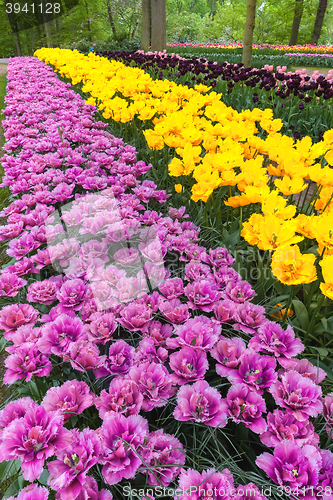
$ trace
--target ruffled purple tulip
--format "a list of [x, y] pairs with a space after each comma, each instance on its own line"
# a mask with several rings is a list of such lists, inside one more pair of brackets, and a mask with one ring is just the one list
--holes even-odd
[[86, 427], [81, 433], [75, 429], [71, 431], [72, 442], [64, 449], [57, 453], [57, 459], [48, 463], [48, 468], [50, 475], [48, 481], [48, 485], [57, 492], [57, 499], [66, 500], [72, 500], [76, 499], [84, 487], [88, 470], [97, 463], [101, 449], [101, 442], [96, 432]]
[[256, 351], [261, 351], [269, 354], [273, 354], [277, 357], [290, 358], [295, 356], [304, 350], [304, 346], [300, 340], [296, 338], [294, 332], [288, 324], [286, 331], [279, 324], [269, 321], [267, 321], [260, 326], [255, 333], [254, 337], [251, 338], [248, 347]]
[[102, 470], [103, 476], [106, 482], [111, 485], [118, 483], [122, 478], [131, 479], [135, 477], [135, 474], [142, 462], [138, 455], [137, 451], [141, 450], [141, 447], [148, 433], [148, 423], [144, 418], [138, 415], [132, 415], [126, 418], [122, 414], [113, 412], [106, 415], [100, 430], [100, 434], [102, 441], [102, 454], [99, 460], [104, 466]]
[[1, 437], [3, 432], [6, 427], [8, 427], [11, 422], [22, 417], [26, 414], [28, 408], [32, 407], [36, 407], [39, 405], [29, 397], [25, 397], [8, 403], [0, 412], [0, 444], [1, 442]]
[[243, 303], [248, 300], [250, 300], [256, 295], [255, 292], [247, 281], [240, 281], [236, 282], [229, 282], [226, 286], [224, 293], [225, 297], [237, 303]]
[[97, 344], [101, 344], [105, 345], [111, 339], [114, 332], [117, 328], [117, 323], [114, 314], [112, 313], [103, 314], [102, 312], [96, 312], [90, 316], [89, 320], [92, 321], [88, 324], [84, 325], [83, 330], [88, 335], [88, 339], [92, 342]]
[[57, 293], [57, 298], [63, 307], [73, 310], [79, 310], [81, 307], [87, 292], [87, 288], [83, 281], [79, 279], [73, 279], [65, 282]]
[[122, 413], [126, 417], [139, 414], [143, 400], [143, 396], [139, 389], [137, 384], [131, 379], [118, 376], [111, 381], [108, 392], [103, 389], [99, 397], [95, 397], [94, 403], [99, 412], [100, 418], [104, 419], [105, 414], [108, 412]]
[[123, 248], [119, 250], [114, 253], [114, 258], [116, 263], [125, 266], [131, 266], [136, 264], [141, 261], [140, 260], [140, 255], [138, 250], [134, 247], [129, 247], [131, 248]]
[[224, 266], [232, 266], [232, 265], [235, 260], [226, 249], [222, 247], [219, 247], [215, 249], [209, 249], [209, 253], [207, 259], [208, 263], [212, 265], [217, 267]]
[[247, 302], [237, 304], [233, 318], [235, 322], [233, 326], [234, 330], [239, 330], [247, 334], [253, 334], [256, 332], [257, 328], [264, 324], [266, 320], [265, 315], [265, 308], [259, 305], [256, 305], [246, 301]]
[[136, 350], [134, 357], [134, 364], [138, 365], [139, 364], [147, 361], [152, 362], [159, 364], [159, 363], [163, 364], [168, 357], [168, 352], [166, 348], [160, 347], [156, 347], [154, 343], [153, 339], [147, 337], [141, 340]]
[[146, 362], [134, 367], [133, 365], [127, 377], [135, 382], [143, 396], [142, 409], [145, 411], [150, 411], [154, 408], [164, 406], [167, 402], [167, 400], [175, 394], [176, 389], [173, 385], [172, 378], [165, 367], [160, 364]]
[[95, 371], [95, 376], [99, 378], [110, 375], [124, 375], [128, 373], [132, 366], [134, 357], [135, 349], [123, 340], [119, 339], [110, 346], [108, 357], [104, 356], [101, 361], [100, 365]]
[[179, 351], [170, 355], [170, 368], [173, 370], [172, 379], [175, 384], [182, 385], [202, 379], [204, 379], [205, 374], [209, 366], [206, 353], [200, 350], [185, 346]]
[[26, 342], [15, 349], [15, 352], [5, 359], [5, 365], [7, 369], [3, 379], [5, 384], [12, 384], [19, 380], [24, 380], [27, 382], [31, 380], [34, 376], [38, 377], [49, 376], [52, 370], [52, 365], [47, 355], [40, 352], [40, 351], [36, 344], [31, 342]]
[[213, 311], [217, 320], [221, 323], [233, 322], [236, 309], [235, 303], [231, 300], [226, 299], [216, 302], [213, 307]]
[[58, 283], [49, 279], [41, 281], [37, 281], [31, 284], [28, 289], [27, 300], [30, 302], [35, 302], [43, 304], [48, 305], [52, 304], [56, 299], [56, 295], [58, 290]]
[[142, 304], [132, 303], [123, 308], [120, 313], [120, 317], [117, 318], [117, 321], [125, 328], [131, 331], [140, 331], [143, 333], [147, 333], [148, 329], [148, 324], [152, 317], [152, 309]]
[[315, 433], [313, 424], [309, 420], [299, 421], [295, 416], [295, 415], [282, 410], [277, 409], [272, 413], [267, 413], [267, 431], [260, 435], [261, 440], [267, 447], [276, 447], [281, 442], [285, 440], [293, 441], [301, 446], [305, 444], [309, 444], [317, 447], [319, 442], [319, 436]]
[[42, 407], [30, 407], [23, 418], [15, 420], [4, 430], [0, 447], [1, 456], [3, 460], [8, 460], [20, 458], [22, 462], [21, 468], [23, 476], [26, 480], [32, 482], [40, 477], [42, 473], [45, 460], [54, 455], [68, 446], [72, 439], [71, 433], [63, 427], [63, 416], [58, 412], [48, 412]]
[[175, 327], [176, 338], [168, 338], [166, 342], [167, 346], [172, 349], [176, 349], [180, 347], [185, 347], [185, 346], [206, 351], [210, 350], [218, 340], [221, 330], [221, 326], [205, 316], [198, 316], [190, 319], [183, 325]]
[[245, 384], [234, 384], [229, 390], [227, 394], [228, 414], [236, 423], [242, 423], [254, 432], [260, 434], [266, 430], [266, 422], [262, 414], [266, 412], [266, 405], [264, 399]]
[[216, 343], [210, 352], [211, 356], [219, 362], [216, 366], [216, 370], [219, 375], [223, 377], [227, 377], [234, 369], [238, 367], [241, 361], [241, 355], [245, 352], [246, 348], [245, 342], [241, 338], [237, 337], [234, 337], [230, 339], [224, 338]]
[[332, 500], [333, 492], [333, 453], [329, 450], [319, 450], [321, 455], [322, 461], [321, 467], [319, 471], [319, 480], [317, 486], [315, 490], [316, 498], [321, 498], [324, 500]]
[[239, 367], [231, 371], [227, 374], [228, 380], [233, 383], [244, 383], [259, 394], [263, 394], [265, 388], [271, 387], [271, 386], [277, 379], [277, 375], [275, 371], [276, 363], [276, 359], [269, 356], [263, 356], [249, 349], [247, 349], [241, 357]]
[[60, 357], [68, 348], [70, 343], [78, 341], [82, 337], [83, 329], [83, 322], [77, 317], [71, 317], [65, 314], [60, 314], [54, 321], [43, 326], [42, 331], [42, 335], [38, 342], [38, 346], [41, 352], [47, 354], [54, 354]]
[[167, 300], [171, 300], [177, 298], [184, 293], [184, 291], [183, 282], [181, 278], [174, 278], [167, 280], [162, 284], [158, 287], [160, 292]]
[[[113, 498], [112, 493], [107, 490], [103, 489], [100, 491], [98, 491], [98, 486], [96, 480], [91, 476], [87, 476], [83, 485], [81, 491], [76, 500], [112, 500]], [[61, 497], [56, 497], [56, 500], [61, 500]]]
[[102, 358], [99, 357], [99, 350], [97, 346], [93, 343], [86, 339], [82, 338], [78, 340], [69, 344], [67, 350], [63, 354], [63, 361], [69, 361], [73, 369], [81, 371], [95, 370], [100, 364]]
[[313, 490], [317, 486], [319, 477], [319, 470], [321, 469], [322, 459], [319, 451], [313, 445], [305, 445], [301, 447], [296, 443], [289, 441], [282, 441], [274, 450], [274, 456], [266, 452], [261, 454], [256, 460], [257, 466], [265, 471], [268, 476], [272, 479], [274, 483], [284, 488], [289, 487], [293, 491], [298, 491], [299, 497], [304, 498], [314, 499]]
[[202, 423], [209, 426], [222, 428], [226, 426], [227, 422], [227, 416], [228, 409], [227, 402], [221, 398], [221, 394], [214, 388], [209, 385], [206, 381], [200, 380], [191, 386], [185, 385], [180, 388], [177, 394], [177, 406], [174, 411], [174, 416], [176, 420], [185, 421], [190, 421]]
[[228, 469], [224, 469], [220, 472], [216, 472], [214, 468], [202, 472], [201, 474], [197, 471], [193, 469], [182, 470], [179, 479], [179, 487], [177, 488], [179, 500], [198, 500], [205, 499], [224, 500], [231, 499], [232, 492], [236, 489], [234, 487], [233, 477], [231, 473]]
[[222, 292], [219, 291], [218, 286], [211, 281], [205, 280], [199, 282], [195, 282], [186, 286], [184, 290], [185, 295], [189, 298], [189, 307], [193, 309], [199, 309], [205, 312], [209, 312], [212, 311], [214, 305], [222, 296]]
[[151, 432], [144, 444], [141, 454], [143, 461], [149, 468], [141, 471], [143, 473], [148, 473], [148, 484], [159, 486], [158, 485], [168, 486], [177, 476], [181, 470], [181, 466], [185, 464], [185, 451], [181, 442], [172, 435], [163, 433], [165, 432], [161, 429], [154, 432]]
[[88, 386], [85, 382], [74, 380], [67, 381], [60, 386], [52, 387], [47, 391], [41, 404], [47, 411], [60, 411], [64, 418], [64, 423], [66, 423], [72, 415], [76, 415], [81, 414], [84, 410], [92, 405], [94, 401], [94, 396], [90, 391]]
[[37, 321], [39, 317], [39, 311], [32, 306], [28, 304], [14, 304], [3, 307], [0, 313], [0, 329], [4, 329], [7, 335], [6, 338], [10, 339], [8, 336], [9, 333], [13, 332], [23, 325], [29, 325], [33, 326]]
[[189, 262], [185, 267], [185, 275], [186, 279], [192, 282], [195, 282], [205, 280], [210, 280], [214, 281], [214, 278], [211, 272], [211, 268], [208, 265], [197, 262]]
[[269, 389], [277, 404], [283, 408], [285, 408], [291, 413], [300, 421], [306, 420], [310, 417], [314, 417], [323, 411], [323, 406], [321, 400], [322, 391], [320, 387], [313, 382], [310, 378], [304, 377], [296, 371], [291, 370], [282, 375], [281, 381], [276, 381]]
[[21, 490], [17, 497], [12, 497], [14, 496], [9, 497], [8, 500], [47, 500], [49, 496], [49, 491], [45, 488], [41, 486], [39, 486], [35, 484], [32, 484], [27, 486], [22, 490]]
[[304, 377], [309, 378], [316, 384], [318, 384], [322, 382], [326, 376], [325, 371], [321, 368], [312, 364], [309, 360], [304, 358], [302, 359], [294, 359], [280, 358], [279, 363], [283, 366], [284, 370], [280, 369], [278, 372], [279, 376], [280, 376], [288, 370], [296, 371]]
[[166, 339], [170, 337], [172, 334], [172, 326], [168, 324], [164, 324], [164, 325], [159, 321], [151, 321], [149, 324], [148, 332], [147, 336], [152, 339], [155, 345], [158, 346], [162, 346], [166, 344]]
[[189, 310], [187, 304], [182, 304], [180, 299], [173, 299], [169, 301], [165, 300], [161, 300], [159, 303], [159, 308], [164, 317], [173, 324], [181, 324], [188, 320], [190, 316]]
[[0, 275], [0, 297], [5, 296], [9, 297], [13, 297], [17, 295], [21, 288], [27, 284], [27, 281], [11, 273], [4, 273]]

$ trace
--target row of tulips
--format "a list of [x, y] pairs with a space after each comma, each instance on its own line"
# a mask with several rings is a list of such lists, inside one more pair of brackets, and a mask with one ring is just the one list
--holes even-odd
[[217, 63], [204, 57], [194, 57], [186, 58], [176, 54], [167, 54], [166, 51], [160, 52], [146, 52], [141, 51], [129, 52], [121, 51], [115, 52], [105, 51], [98, 54], [109, 59], [123, 62], [126, 66], [135, 66], [141, 68], [154, 79], [167, 79], [192, 88], [202, 83], [213, 88], [222, 95], [223, 102], [239, 112], [245, 109], [259, 108], [263, 110], [269, 108], [273, 110], [275, 118], [280, 118], [284, 124], [283, 133], [290, 135], [297, 139], [309, 133], [316, 140], [321, 138], [325, 130], [331, 127], [332, 119], [332, 112], [326, 102], [333, 97], [333, 70], [328, 71], [326, 76], [320, 74], [316, 69], [311, 76], [307, 75], [306, 69], [286, 72], [286, 66], [278, 66], [275, 73], [272, 65], [265, 64], [261, 69], [243, 67], [242, 63], [230, 64], [226, 62]]
[[[121, 486], [153, 485], [160, 488], [175, 485], [176, 496], [182, 500], [204, 498], [244, 500], [248, 498], [265, 499], [263, 492], [251, 482], [245, 485], [247, 477], [255, 477], [260, 485], [265, 483], [259, 469], [266, 472], [281, 497], [330, 500], [333, 496], [333, 452], [319, 446], [320, 437], [330, 440], [333, 420], [331, 395], [323, 397], [320, 385], [326, 374], [306, 359], [295, 359], [305, 348], [289, 326], [286, 330], [266, 317], [264, 308], [252, 303], [254, 291], [232, 268], [233, 258], [224, 248], [208, 249], [200, 246], [199, 229], [190, 222], [183, 210], [166, 206], [168, 196], [152, 182], [138, 178], [152, 167], [136, 160], [135, 150], [109, 134], [104, 123], [93, 121], [94, 109], [85, 103], [45, 65], [34, 58], [18, 58], [9, 62], [5, 117], [5, 184], [10, 186], [15, 200], [3, 211], [9, 223], [1, 228], [1, 239], [10, 240], [8, 254], [14, 258], [0, 275], [2, 308], [0, 319], [7, 345], [5, 383], [16, 385], [16, 394], [34, 394], [11, 401], [0, 411], [0, 450], [2, 459], [18, 461], [22, 469], [16, 482], [22, 489], [17, 498], [23, 500], [54, 498], [64, 500], [104, 500], [123, 497]], [[247, 429], [255, 449], [272, 448], [258, 455], [256, 472], [244, 473], [227, 454], [228, 426], [236, 436], [238, 427]], [[177, 437], [155, 425], [163, 420], [168, 428], [176, 429]], [[194, 445], [200, 432], [200, 448]], [[232, 473], [224, 464], [232, 463]]]
[[[332, 223], [333, 174], [330, 165], [332, 161], [332, 131], [325, 132], [322, 142], [313, 145], [310, 136], [294, 144], [292, 139], [277, 133], [282, 125], [281, 120], [273, 118], [270, 110], [261, 111], [256, 109], [239, 113], [225, 106], [217, 94], [202, 86], [190, 89], [165, 80], [154, 81], [140, 69], [127, 67], [119, 62], [108, 60], [92, 54], [87, 57], [75, 52], [57, 49], [41, 49], [35, 54], [54, 65], [61, 74], [69, 78], [75, 83], [82, 81], [84, 91], [92, 93], [87, 103], [97, 103], [105, 118], [121, 121], [132, 121], [134, 133], [138, 134], [137, 125], [139, 121], [155, 127], [143, 131], [149, 147], [156, 150], [173, 148], [173, 155], [168, 167], [170, 176], [181, 178], [182, 184], [175, 184], [176, 191], [191, 190], [191, 199], [207, 201], [215, 189], [228, 186], [230, 196], [224, 203], [232, 208], [247, 208], [242, 212], [244, 224], [242, 235], [250, 245], [256, 245], [259, 249], [274, 252], [272, 262], [272, 272], [281, 282], [291, 285], [313, 283], [317, 278], [315, 254], [307, 254], [308, 248], [316, 246], [321, 257], [321, 271], [324, 282], [321, 286], [322, 292], [328, 297], [333, 298], [333, 275], [331, 270], [332, 236], [330, 230]], [[305, 203], [304, 190], [310, 187], [309, 181], [316, 185], [310, 203]], [[266, 139], [259, 138], [257, 124], [268, 133]], [[303, 255], [295, 243], [302, 242]]]
[[[329, 53], [333, 52], [333, 47], [329, 45], [310, 45], [312, 44], [297, 45], [271, 44], [253, 44], [254, 51], [259, 51], [268, 49], [281, 52], [300, 52]], [[216, 43], [168, 43], [167, 46], [172, 48], [175, 47], [180, 48], [184, 47], [195, 48], [202, 47], [206, 48], [227, 49], [231, 51], [237, 49], [242, 49], [243, 45], [241, 42], [237, 43], [222, 44]]]

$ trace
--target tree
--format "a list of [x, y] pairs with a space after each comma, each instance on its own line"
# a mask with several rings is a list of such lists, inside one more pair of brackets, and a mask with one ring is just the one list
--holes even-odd
[[322, 27], [325, 14], [327, 7], [327, 0], [319, 0], [319, 4], [318, 7], [314, 26], [313, 31], [311, 35], [311, 44], [318, 44], [319, 39], [321, 32]]
[[304, 8], [304, 0], [296, 0], [294, 16], [293, 21], [290, 38], [289, 43], [289, 45], [296, 45], [297, 43], [298, 36], [300, 24]]
[[153, 50], [160, 51], [164, 50], [166, 46], [166, 0], [142, 0], [141, 34], [141, 46], [142, 50], [148, 50], [149, 46]]
[[242, 58], [242, 62], [246, 68], [251, 66], [252, 58], [252, 54], [253, 34], [255, 26], [256, 1], [257, 0], [247, 0], [247, 8], [245, 25], [244, 32], [243, 49]]

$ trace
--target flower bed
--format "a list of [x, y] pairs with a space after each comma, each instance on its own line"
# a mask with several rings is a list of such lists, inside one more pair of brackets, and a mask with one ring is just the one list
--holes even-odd
[[[201, 498], [215, 488], [215, 499], [266, 498], [261, 487], [269, 486], [268, 497], [316, 498], [332, 484], [333, 453], [319, 446], [319, 435], [324, 437], [323, 420], [311, 420], [323, 414], [330, 435], [332, 419], [331, 396], [323, 397], [320, 385], [326, 374], [305, 359], [295, 359], [304, 348], [289, 326], [286, 330], [266, 317], [264, 308], [252, 303], [254, 291], [232, 268], [233, 259], [223, 247], [208, 251], [200, 245], [199, 229], [188, 220], [184, 210], [168, 206], [166, 194], [150, 181], [137, 179], [152, 167], [136, 160], [135, 151], [105, 131], [105, 124], [93, 121], [94, 108], [86, 105], [42, 63], [33, 58], [19, 58], [9, 63], [4, 127], [7, 153], [2, 162], [15, 200], [4, 211], [9, 223], [1, 228], [2, 240], [10, 239], [8, 253], [14, 260], [1, 272], [0, 285], [3, 306], [0, 315], [7, 351], [5, 383], [14, 384], [17, 396], [24, 396], [9, 403], [0, 413], [0, 449], [3, 460], [13, 462], [1, 472], [4, 481], [12, 471], [20, 473], [7, 495], [20, 491], [19, 500], [45, 500], [56, 492], [56, 500], [104, 500], [126, 496], [136, 489], [141, 497], [161, 496], [158, 489], [169, 488], [171, 498], [176, 487], [180, 500]], [[145, 494], [147, 484], [156, 487], [155, 493]], [[247, 451], [240, 464], [232, 457]], [[245, 443], [250, 438], [251, 450]]]
[[[328, 45], [313, 45], [309, 44], [299, 45], [295, 45], [291, 46], [282, 44], [253, 44], [253, 49], [260, 51], [267, 51], [267, 49], [274, 51], [285, 52], [292, 52], [290, 51], [299, 52], [329, 53], [333, 52], [333, 47]], [[175, 47], [184, 48], [199, 48], [197, 47], [220, 49], [227, 49], [231, 51], [243, 48], [243, 44], [241, 42], [237, 43], [224, 44], [214, 43], [195, 43], [197, 44], [189, 43], [168, 43], [167, 46], [172, 48]]]
[[[224, 204], [233, 208], [247, 207], [242, 216], [243, 228], [241, 234], [250, 245], [255, 245], [261, 250], [275, 252], [272, 261], [272, 272], [279, 280], [288, 285], [313, 283], [317, 280], [316, 265], [321, 257], [322, 279], [321, 290], [328, 297], [333, 298], [332, 274], [328, 271], [332, 243], [329, 229], [332, 225], [332, 171], [329, 165], [332, 161], [332, 131], [325, 132], [322, 142], [313, 145], [310, 136], [295, 144], [290, 138], [277, 133], [281, 126], [281, 120], [273, 120], [269, 110], [237, 113], [223, 104], [215, 93], [203, 93], [206, 88], [198, 87], [196, 91], [166, 81], [156, 82], [137, 68], [128, 68], [118, 62], [111, 62], [94, 55], [87, 57], [77, 53], [55, 49], [43, 49], [36, 54], [55, 65], [58, 70], [74, 82], [83, 81], [83, 90], [92, 92], [87, 103], [98, 101], [104, 117], [127, 122], [133, 120], [133, 133], [137, 133], [137, 124], [133, 119], [136, 114], [141, 121], [155, 124], [154, 129], [143, 131], [150, 149], [162, 150], [166, 145], [175, 149], [168, 167], [170, 176], [180, 177], [182, 184], [175, 185], [176, 191], [191, 190], [191, 199], [206, 201], [217, 187], [229, 186], [229, 197]], [[304, 191], [309, 180], [317, 185], [309, 204], [304, 202]], [[258, 132], [256, 121], [269, 134], [265, 140], [255, 136]], [[285, 269], [280, 262], [285, 260], [288, 251], [290, 257]], [[302, 255], [295, 243], [304, 242]], [[304, 255], [315, 245], [317, 249], [310, 255]], [[232, 197], [231, 186], [238, 186]], [[314, 288], [308, 296], [312, 300]], [[268, 174], [278, 177], [275, 181]], [[292, 204], [288, 206], [286, 196]]]
[[[176, 54], [169, 54], [165, 52], [104, 52], [98, 54], [111, 60], [121, 61], [128, 66], [135, 66], [141, 68], [155, 80], [170, 80], [182, 85], [194, 87], [203, 83], [222, 95], [223, 102], [239, 112], [256, 107], [263, 110], [272, 108], [275, 118], [281, 119], [284, 125], [282, 132], [297, 139], [309, 134], [316, 141], [322, 138], [323, 132], [331, 127], [332, 119], [332, 114], [327, 102], [333, 97], [333, 70], [329, 70], [326, 76], [320, 75], [317, 69], [310, 77], [305, 69], [293, 71], [287, 71], [287, 66], [277, 66], [275, 73], [272, 64], [264, 64], [262, 69], [250, 68], [244, 68], [242, 64], [230, 64], [224, 60], [219, 64], [204, 57], [191, 57], [187, 59]], [[297, 66], [303, 64], [304, 60], [298, 59], [292, 62]], [[287, 60], [288, 66], [291, 61]]]

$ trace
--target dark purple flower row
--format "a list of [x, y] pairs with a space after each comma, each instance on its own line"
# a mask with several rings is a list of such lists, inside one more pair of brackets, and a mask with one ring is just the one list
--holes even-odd
[[189, 80], [184, 83], [190, 86], [202, 83], [216, 88], [218, 80], [227, 81], [228, 93], [231, 93], [235, 84], [241, 82], [247, 87], [269, 91], [275, 90], [274, 95], [283, 99], [291, 96], [297, 96], [305, 102], [309, 102], [316, 97], [322, 97], [326, 100], [333, 97], [333, 83], [331, 73], [328, 79], [321, 75], [315, 75], [315, 79], [300, 72], [295, 73], [285, 72], [280, 69], [275, 73], [267, 68], [257, 69], [250, 67], [244, 67], [243, 63], [233, 64], [226, 62], [221, 64], [202, 58], [195, 58], [185, 59], [181, 57], [164, 53], [146, 53], [142, 51], [128, 52], [123, 51], [97, 53], [101, 56], [120, 61], [127, 65], [131, 65], [132, 63], [153, 75], [155, 71], [156, 78], [162, 79], [166, 76], [162, 71], [169, 71], [168, 77], [175, 76], [179, 78], [187, 75]]
[[[247, 485], [243, 494], [234, 485], [231, 471], [218, 472], [185, 470], [185, 450], [178, 439], [162, 430], [150, 432], [144, 413], [165, 406], [176, 395], [175, 419], [222, 428], [230, 421], [242, 424], [260, 436], [262, 443], [274, 449], [274, 455], [264, 452], [256, 462], [276, 484], [304, 488], [304, 498], [333, 482], [333, 453], [318, 448], [319, 438], [310, 419], [323, 413], [330, 433], [333, 425], [333, 396], [323, 398], [320, 384], [326, 374], [305, 359], [294, 359], [305, 348], [290, 328], [285, 329], [266, 318], [264, 308], [253, 304], [254, 290], [232, 269], [233, 258], [224, 248], [208, 249], [200, 245], [199, 228], [189, 221], [184, 209], [166, 207], [167, 194], [150, 181], [138, 179], [152, 166], [137, 161], [134, 149], [107, 133], [105, 124], [93, 120], [95, 108], [87, 105], [43, 63], [34, 58], [18, 58], [9, 63], [4, 127], [7, 153], [2, 159], [5, 170], [3, 185], [9, 186], [15, 199], [3, 212], [8, 224], [0, 228], [1, 240], [9, 240], [8, 254], [14, 259], [0, 275], [0, 296], [19, 298], [20, 303], [7, 305], [0, 311], [0, 326], [8, 343], [4, 383], [11, 384], [37, 377], [49, 377], [56, 364], [69, 363], [78, 379], [83, 372], [104, 387], [99, 394], [83, 381], [69, 380], [58, 386], [49, 388], [40, 404], [27, 397], [9, 403], [0, 413], [0, 450], [3, 460], [21, 459], [23, 477], [32, 483], [39, 478], [47, 461], [49, 473], [48, 486], [56, 492], [56, 499], [106, 500], [112, 497], [108, 490], [99, 491], [95, 479], [88, 474], [93, 465], [100, 464], [105, 483], [110, 485], [135, 477], [137, 473], [148, 474], [148, 484], [168, 486], [180, 474], [179, 487], [211, 485], [220, 489], [215, 498], [248, 498], [254, 488], [258, 499], [265, 498], [254, 485]], [[91, 428], [70, 430], [65, 426], [71, 417], [94, 407], [100, 412]], [[19, 500], [48, 498], [48, 490], [33, 488], [22, 493]], [[232, 386], [223, 394], [211, 384], [217, 374], [228, 379]], [[280, 408], [267, 413], [267, 390]], [[190, 496], [183, 492], [181, 499], [201, 497], [198, 489]]]

